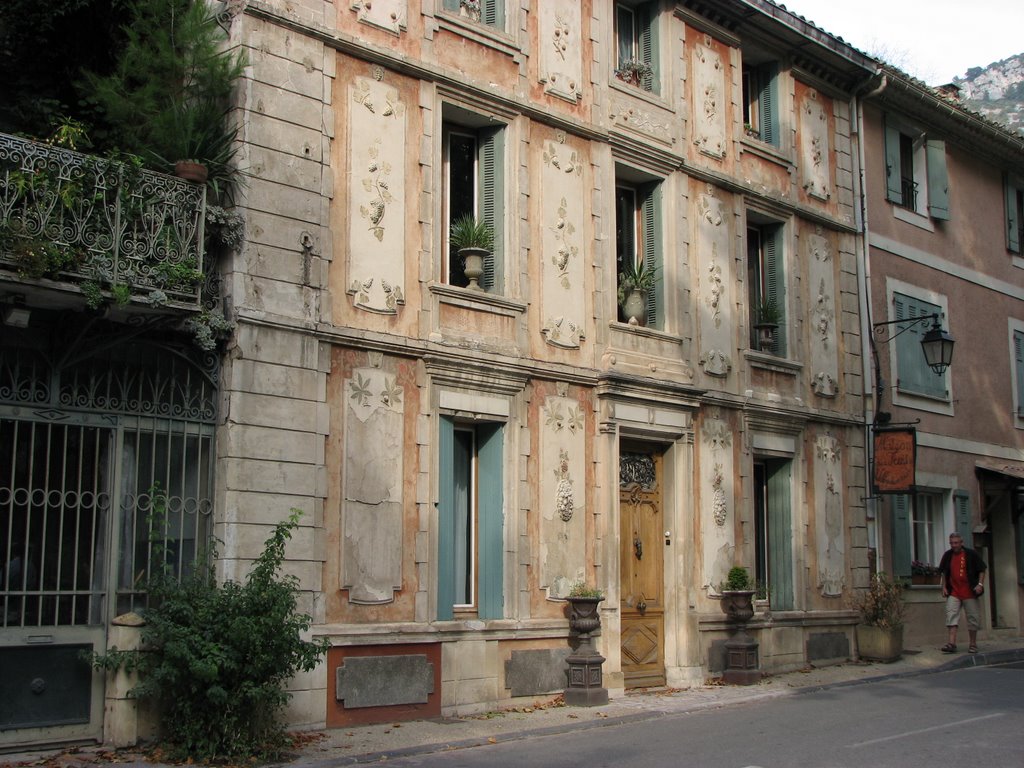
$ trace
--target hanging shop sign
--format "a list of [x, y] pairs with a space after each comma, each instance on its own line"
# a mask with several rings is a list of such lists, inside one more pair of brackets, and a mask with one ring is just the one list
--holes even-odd
[[902, 494], [911, 492], [915, 484], [916, 464], [916, 430], [912, 428], [892, 428], [882, 430], [876, 429], [873, 436], [874, 446], [873, 489], [875, 494], [882, 493]]

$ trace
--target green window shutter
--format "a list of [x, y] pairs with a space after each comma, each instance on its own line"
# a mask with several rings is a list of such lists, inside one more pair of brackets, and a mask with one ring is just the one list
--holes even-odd
[[1014, 331], [1013, 339], [1015, 360], [1016, 388], [1016, 400], [1015, 407], [1018, 415], [1024, 415], [1024, 334], [1020, 331]]
[[762, 231], [764, 255], [765, 282], [766, 290], [765, 300], [774, 304], [780, 313], [781, 319], [780, 326], [775, 335], [771, 350], [772, 354], [781, 357], [786, 356], [786, 334], [784, 330], [786, 315], [786, 291], [783, 248], [783, 236], [784, 228], [780, 225], [772, 228], [767, 228]]
[[[658, 269], [659, 277], [663, 277], [664, 273], [661, 246], [662, 241], [661, 230], [661, 213], [662, 197], [660, 185], [653, 184], [644, 190], [641, 208], [643, 248], [642, 257], [646, 266]], [[647, 298], [647, 327], [651, 328], [662, 329], [662, 309], [664, 305], [663, 288], [663, 280], [658, 279], [653, 291], [649, 292]]]
[[950, 219], [949, 210], [948, 181], [945, 142], [940, 140], [926, 140], [926, 154], [929, 206], [929, 213], [933, 218], [946, 220]]
[[504, 10], [504, 0], [482, 0], [481, 5], [481, 21], [485, 24], [504, 30], [505, 25]]
[[892, 515], [892, 563], [893, 573], [896, 578], [911, 578], [912, 551], [911, 544], [911, 527], [910, 514], [911, 498], [908, 494], [892, 495], [891, 511]]
[[[928, 321], [916, 323], [906, 331], [901, 330], [906, 326], [899, 324], [895, 325], [899, 335], [895, 337], [898, 385], [900, 390], [932, 397], [945, 398], [947, 394], [945, 383], [945, 374], [936, 374], [928, 365], [921, 346], [921, 338], [931, 326]], [[931, 303], [896, 293], [894, 297], [895, 319], [900, 320], [936, 313], [941, 315], [941, 308]]]
[[454, 593], [455, 531], [454, 425], [450, 419], [440, 418], [438, 433], [439, 496], [438, 507], [437, 605], [437, 620], [451, 620], [453, 616]]
[[1006, 211], [1007, 243], [1007, 250], [1016, 253], [1022, 253], [1022, 244], [1020, 240], [1020, 223], [1018, 219], [1017, 195], [1018, 190], [1011, 181], [1010, 177], [1006, 176], [1004, 182]]
[[652, 74], [645, 76], [642, 85], [645, 90], [656, 92], [660, 91], [658, 64], [657, 8], [657, 2], [648, 2], [642, 7], [638, 9], [637, 16], [639, 27], [639, 38], [638, 43], [640, 59], [652, 67]]
[[761, 90], [758, 99], [758, 114], [761, 139], [765, 142], [776, 146], [780, 146], [780, 127], [778, 103], [778, 68], [774, 65], [766, 65], [759, 68]]
[[460, 7], [460, 0], [443, 0], [443, 9], [450, 11], [458, 12]]
[[790, 499], [791, 465], [789, 461], [774, 461], [767, 464], [767, 489], [768, 543], [770, 603], [773, 610], [791, 610], [795, 608], [793, 577], [793, 563], [792, 546], [793, 540], [791, 503]]
[[491, 258], [485, 260], [485, 271], [481, 282], [486, 291], [497, 291], [503, 283], [503, 236], [504, 214], [503, 196], [504, 178], [504, 132], [502, 128], [490, 128], [481, 131], [478, 138], [479, 149], [478, 168], [478, 187], [479, 191], [478, 210], [479, 217], [491, 226], [494, 236], [493, 252]]
[[962, 537], [966, 546], [972, 546], [973, 536], [973, 527], [972, 520], [971, 499], [969, 491], [962, 489], [958, 489], [953, 493], [955, 521], [955, 529]]
[[885, 151], [887, 200], [897, 204], [903, 204], [901, 176], [900, 147], [900, 131], [886, 120], [885, 127]]
[[479, 500], [478, 505], [479, 554], [478, 571], [478, 616], [482, 619], [498, 619], [504, 617], [503, 585], [504, 532], [502, 467], [503, 463], [503, 430], [500, 425], [478, 428]]

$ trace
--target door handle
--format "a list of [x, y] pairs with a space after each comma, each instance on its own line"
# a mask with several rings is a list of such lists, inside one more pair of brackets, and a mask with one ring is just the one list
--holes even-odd
[[643, 547], [642, 542], [639, 536], [635, 536], [633, 543], [636, 560], [641, 560], [643, 555]]
[[647, 607], [647, 603], [642, 597], [638, 603], [637, 602], [636, 609], [641, 615], [645, 614]]

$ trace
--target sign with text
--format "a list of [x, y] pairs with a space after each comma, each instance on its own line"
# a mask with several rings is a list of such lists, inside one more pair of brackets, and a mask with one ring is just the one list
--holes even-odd
[[874, 431], [874, 464], [873, 481], [875, 493], [890, 493], [899, 494], [911, 492], [915, 484], [916, 454], [916, 430], [912, 428], [894, 428]]

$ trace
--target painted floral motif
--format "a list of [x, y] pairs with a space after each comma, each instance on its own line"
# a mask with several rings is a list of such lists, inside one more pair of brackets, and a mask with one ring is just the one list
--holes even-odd
[[385, 294], [385, 300], [387, 309], [393, 312], [397, 312], [397, 305], [404, 302], [404, 297], [400, 286], [393, 286], [388, 281], [381, 279], [382, 287]]
[[573, 482], [569, 474], [569, 456], [568, 451], [561, 449], [559, 453], [559, 465], [554, 471], [558, 481], [556, 489], [556, 510], [560, 519], [565, 522], [570, 522], [574, 512]]
[[717, 243], [712, 243], [712, 261], [708, 267], [708, 296], [706, 300], [709, 307], [712, 311], [713, 320], [716, 327], [720, 327], [722, 320], [720, 304], [722, 295], [724, 291], [724, 285], [722, 275], [722, 267], [714, 262], [717, 258]]
[[562, 287], [568, 290], [571, 286], [568, 273], [568, 267], [570, 260], [578, 255], [578, 247], [569, 243], [569, 239], [575, 232], [575, 227], [568, 219], [567, 200], [564, 196], [557, 211], [558, 217], [554, 226], [551, 228], [559, 245], [557, 252], [552, 255], [551, 261], [558, 271], [558, 276]]
[[555, 19], [555, 27], [552, 33], [552, 38], [551, 42], [557, 55], [564, 61], [567, 49], [567, 41], [570, 34], [570, 27], [562, 14], [556, 14]]
[[831, 436], [821, 436], [816, 441], [816, 454], [818, 459], [834, 463], [838, 461], [839, 457], [839, 449], [838, 440]]
[[727, 519], [728, 511], [724, 487], [723, 469], [721, 464], [715, 464], [713, 471], [712, 486], [712, 510], [715, 523], [720, 527], [724, 526]]
[[719, 377], [723, 377], [727, 376], [731, 369], [731, 359], [724, 351], [717, 349], [710, 349], [702, 354], [700, 358], [700, 362], [705, 372], [709, 375]]
[[[542, 155], [544, 163], [561, 171], [567, 174], [571, 174], [582, 175], [582, 165], [577, 151], [573, 150], [569, 152], [568, 158], [560, 158], [554, 148], [549, 149], [545, 148]], [[557, 138], [558, 144], [563, 144], [565, 139], [564, 134], [559, 133]]]
[[704, 439], [711, 450], [716, 450], [725, 449], [731, 446], [731, 433], [726, 422], [714, 416], [704, 421], [703, 430]]
[[818, 294], [813, 312], [815, 322], [814, 326], [824, 345], [827, 349], [829, 340], [833, 314], [831, 303], [831, 298], [826, 292], [826, 287], [824, 277], [820, 282]]
[[556, 318], [549, 318], [542, 330], [548, 342], [559, 347], [570, 348], [578, 348], [582, 337], [582, 329], [573, 321], [560, 316]]
[[361, 374], [357, 373], [355, 378], [349, 381], [350, 398], [357, 403], [358, 406], [365, 407], [368, 403], [373, 394], [369, 387], [369, 381], [363, 378]]
[[367, 170], [370, 176], [363, 179], [363, 186], [372, 196], [369, 204], [360, 206], [360, 214], [371, 222], [369, 229], [378, 241], [383, 241], [385, 230], [382, 224], [388, 204], [394, 202], [394, 198], [390, 192], [387, 177], [392, 173], [392, 168], [389, 163], [380, 159], [380, 138], [368, 148], [369, 161], [367, 165]]
[[836, 393], [836, 383], [834, 377], [830, 374], [826, 372], [819, 372], [813, 378], [812, 386], [816, 394], [823, 397], [834, 397]]
[[372, 413], [380, 409], [388, 411], [401, 412], [404, 391], [396, 376], [374, 370], [364, 374], [365, 369], [355, 371], [353, 377], [346, 381], [348, 397], [352, 408], [358, 413], [361, 420], [365, 420]]
[[[370, 113], [377, 114], [377, 107], [375, 103], [368, 84], [364, 82], [360, 82], [353, 93], [353, 100], [367, 109]], [[386, 95], [384, 98], [384, 106], [381, 112], [381, 116], [386, 117], [391, 117], [396, 115], [398, 110], [395, 104]], [[374, 78], [379, 80], [379, 77]]]
[[583, 429], [583, 415], [579, 406], [569, 406], [564, 416], [560, 405], [556, 402], [543, 409], [546, 417], [546, 425], [552, 427], [556, 433], [565, 428], [571, 433], [575, 434]]

